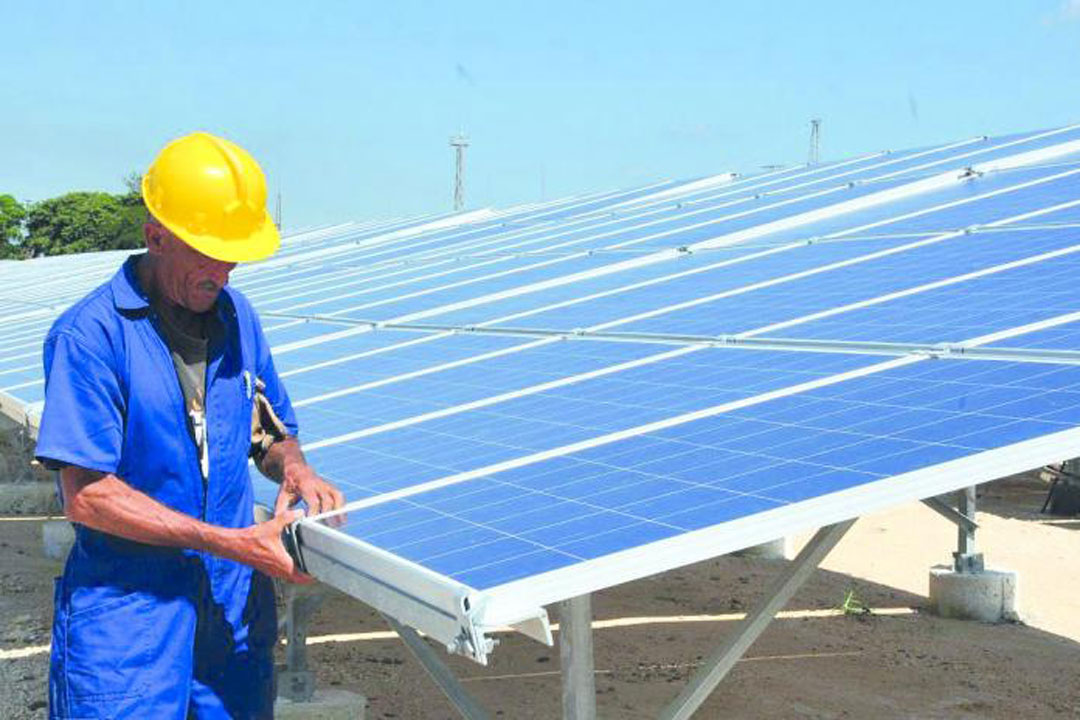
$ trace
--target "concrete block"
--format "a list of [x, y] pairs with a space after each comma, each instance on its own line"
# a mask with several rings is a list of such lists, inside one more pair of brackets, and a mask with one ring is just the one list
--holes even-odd
[[365, 717], [366, 697], [355, 693], [338, 689], [318, 689], [310, 702], [296, 702], [279, 697], [275, 703], [275, 719], [282, 720], [361, 720]]
[[20, 483], [0, 483], [0, 514], [23, 515], [57, 515], [63, 513], [56, 495], [56, 485], [52, 482], [22, 482]]
[[789, 539], [785, 537], [740, 550], [734, 553], [736, 556], [768, 560], [788, 560], [792, 558], [791, 545]]
[[49, 558], [62, 561], [66, 560], [70, 550], [75, 541], [74, 527], [68, 520], [49, 520], [42, 523], [42, 534], [44, 553]]
[[931, 611], [942, 617], [990, 622], [1016, 621], [1020, 619], [1018, 611], [1018, 574], [1011, 571], [986, 569], [980, 572], [968, 573], [958, 573], [948, 566], [936, 566], [930, 569], [929, 590]]

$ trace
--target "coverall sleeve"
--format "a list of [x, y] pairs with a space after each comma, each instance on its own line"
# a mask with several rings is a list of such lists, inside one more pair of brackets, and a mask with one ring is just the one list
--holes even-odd
[[44, 346], [45, 402], [35, 454], [38, 459], [50, 467], [72, 465], [107, 473], [116, 473], [121, 461], [125, 404], [117, 372], [106, 359], [97, 354], [70, 332], [59, 332], [48, 337]]
[[265, 385], [265, 395], [273, 407], [275, 413], [285, 426], [290, 436], [296, 436], [299, 430], [296, 416], [287, 392], [277, 373], [269, 347], [265, 337], [258, 317], [254, 315], [257, 352], [256, 359], [256, 371], [258, 378], [262, 380]]

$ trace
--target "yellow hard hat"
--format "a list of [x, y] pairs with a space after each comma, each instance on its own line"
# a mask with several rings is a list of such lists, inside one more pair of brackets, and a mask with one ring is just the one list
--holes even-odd
[[227, 262], [241, 262], [259, 260], [271, 256], [280, 245], [280, 236], [266, 207], [267, 191], [264, 174], [252, 155], [233, 143], [205, 132], [197, 132], [174, 140], [164, 147], [142, 178], [142, 194], [150, 213], [165, 227], [196, 250], [212, 258]]

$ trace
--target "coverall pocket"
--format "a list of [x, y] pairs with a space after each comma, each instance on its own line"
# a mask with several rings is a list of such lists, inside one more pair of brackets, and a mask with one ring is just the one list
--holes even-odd
[[67, 696], [71, 703], [72, 717], [112, 717], [125, 714], [144, 692], [147, 683], [146, 668], [149, 662], [148, 619], [153, 600], [142, 593], [99, 588], [85, 588], [93, 598], [93, 604], [73, 603], [66, 620], [64, 644], [64, 664]]

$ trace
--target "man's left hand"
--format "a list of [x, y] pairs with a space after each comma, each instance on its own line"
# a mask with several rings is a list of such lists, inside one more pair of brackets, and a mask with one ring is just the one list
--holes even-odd
[[322, 478], [305, 461], [287, 465], [275, 505], [275, 516], [285, 512], [302, 500], [307, 504], [309, 514], [320, 514], [336, 510], [344, 506], [345, 502], [343, 494], [334, 486]]

